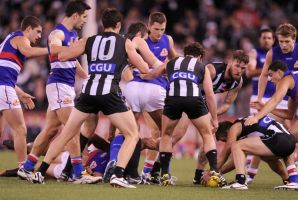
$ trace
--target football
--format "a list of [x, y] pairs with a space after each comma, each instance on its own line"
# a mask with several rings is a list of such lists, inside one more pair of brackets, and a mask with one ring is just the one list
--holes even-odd
[[215, 176], [211, 176], [207, 182], [207, 186], [210, 187], [219, 187], [220, 183], [220, 181], [219, 177]]

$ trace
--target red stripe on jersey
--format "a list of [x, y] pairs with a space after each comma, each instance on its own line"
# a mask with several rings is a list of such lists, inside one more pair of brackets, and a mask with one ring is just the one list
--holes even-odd
[[50, 54], [49, 57], [50, 62], [58, 61], [58, 55], [56, 55]]
[[295, 100], [293, 101], [298, 102], [298, 93], [296, 93], [295, 96]]
[[18, 64], [21, 68], [22, 69], [23, 69], [23, 65], [22, 63], [16, 55], [12, 53], [8, 52], [1, 52], [0, 55], [0, 59], [9, 59], [13, 61]]
[[297, 172], [296, 168], [291, 168], [293, 169], [289, 169], [287, 170], [288, 174], [297, 174]]
[[92, 160], [93, 158], [99, 151], [100, 150], [95, 150], [93, 151], [88, 154], [88, 158], [86, 162], [86, 166], [88, 162], [90, 162], [91, 158]]

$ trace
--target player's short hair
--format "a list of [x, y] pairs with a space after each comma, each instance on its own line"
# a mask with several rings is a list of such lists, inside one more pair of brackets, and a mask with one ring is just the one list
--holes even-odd
[[261, 37], [263, 33], [271, 32], [269, 33], [271, 33], [273, 38], [274, 38], [274, 32], [271, 28], [267, 27], [263, 28], [262, 27], [259, 31], [259, 37]]
[[280, 35], [286, 37], [290, 37], [295, 40], [296, 40], [297, 32], [296, 28], [291, 24], [287, 23], [286, 23], [279, 25], [277, 29], [276, 30], [276, 36]]
[[139, 31], [141, 33], [141, 37], [143, 37], [147, 32], [148, 34], [148, 29], [146, 25], [142, 22], [136, 22], [138, 23], [134, 23], [129, 26], [127, 34], [124, 36], [129, 39], [133, 39]]
[[81, 15], [87, 10], [91, 9], [91, 7], [86, 3], [84, 2], [86, 1], [80, 0], [73, 0], [75, 1], [70, 1], [67, 5], [66, 10], [65, 12], [67, 17], [71, 17], [74, 13], [79, 13], [77, 14]]
[[242, 63], [248, 64], [249, 62], [249, 56], [242, 50], [236, 50], [235, 52], [234, 50], [232, 57], [234, 60], [238, 60], [240, 62], [244, 62]]
[[195, 42], [191, 43], [186, 46], [185, 46], [184, 50], [184, 54], [185, 56], [189, 55], [192, 56], [197, 57], [199, 56], [204, 57], [205, 53], [205, 50], [202, 45], [198, 42]]
[[288, 71], [288, 65], [284, 62], [280, 60], [275, 60], [277, 61], [273, 61], [270, 65], [268, 69], [269, 70], [276, 72], [278, 70], [280, 70], [284, 72]]
[[41, 26], [41, 22], [37, 17], [33, 16], [27, 16], [22, 20], [21, 25], [21, 29], [22, 31], [26, 30], [27, 27], [31, 27], [33, 29], [37, 27]]
[[228, 131], [234, 123], [233, 123], [229, 121], [222, 121], [224, 122], [220, 122], [219, 125], [219, 126], [215, 134], [216, 140], [219, 141], [226, 141], [227, 137], [227, 133]]
[[149, 19], [149, 24], [151, 25], [155, 22], [159, 23], [160, 24], [166, 23], [167, 21], [165, 14], [161, 12], [154, 12], [150, 14]]
[[122, 15], [117, 9], [113, 8], [108, 8], [106, 9], [105, 9], [102, 15], [102, 21], [104, 28], [116, 28], [117, 23], [120, 22], [121, 24], [123, 17]]

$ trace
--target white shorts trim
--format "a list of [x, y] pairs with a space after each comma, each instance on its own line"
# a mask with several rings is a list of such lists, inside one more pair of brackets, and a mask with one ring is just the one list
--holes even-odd
[[164, 102], [166, 95], [166, 90], [162, 87], [158, 85], [150, 83], [139, 82], [135, 81], [132, 81], [128, 83], [123, 91], [123, 95], [124, 95], [133, 112], [151, 112], [165, 108], [164, 107]]
[[0, 111], [10, 109], [14, 109], [21, 108], [21, 105], [16, 93], [15, 88], [14, 88], [10, 86], [0, 85]]
[[59, 109], [65, 107], [72, 107], [74, 106], [75, 92], [74, 87], [61, 83], [51, 83], [46, 86], [46, 92], [50, 110], [54, 110]]

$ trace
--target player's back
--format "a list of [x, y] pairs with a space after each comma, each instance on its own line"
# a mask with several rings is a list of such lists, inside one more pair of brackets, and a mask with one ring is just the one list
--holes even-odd
[[195, 96], [200, 96], [199, 85], [202, 81], [205, 73], [205, 65], [199, 62], [197, 58], [195, 58], [187, 56], [188, 57], [179, 57], [172, 60], [167, 63], [167, 65], [166, 70], [169, 82], [170, 82], [168, 91], [167, 95], [170, 96], [178, 96], [182, 97], [190, 96], [194, 97]]
[[82, 92], [91, 95], [104, 95], [113, 92], [120, 92], [119, 83], [123, 69], [127, 66], [127, 55], [125, 45], [126, 39], [118, 34], [111, 32], [105, 32], [88, 38], [86, 45], [85, 52], [87, 56], [88, 64], [88, 68], [89, 78], [85, 81]]

